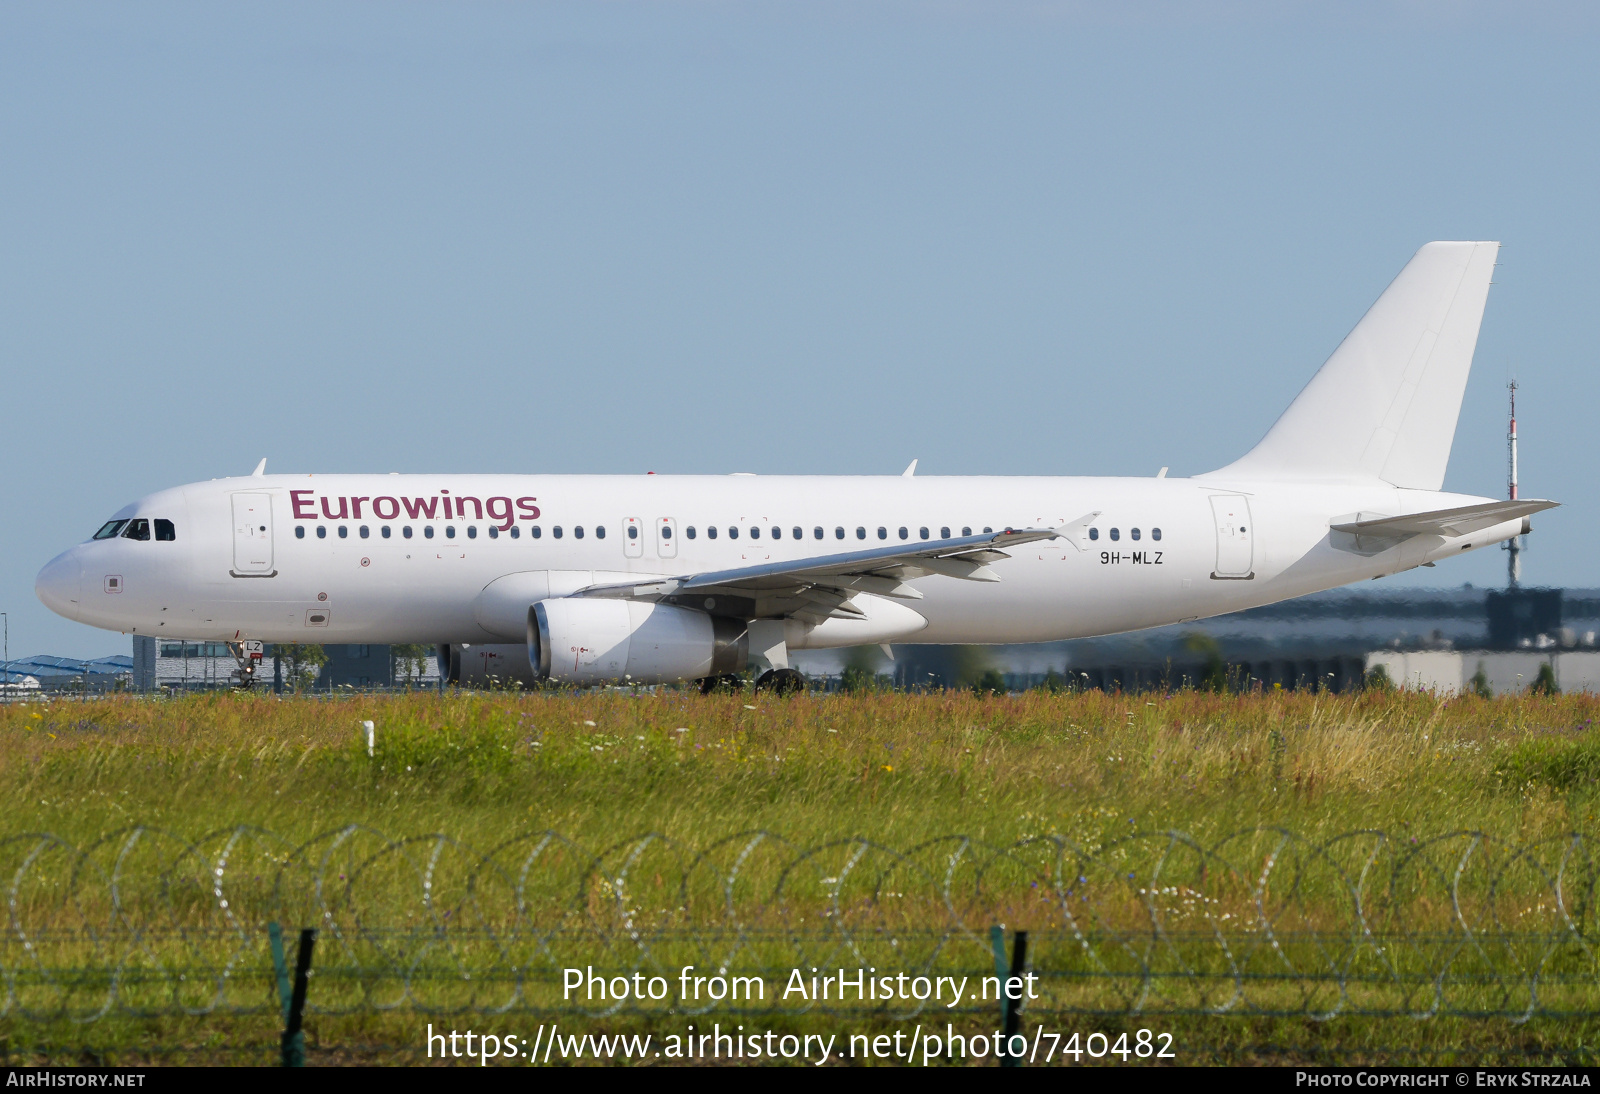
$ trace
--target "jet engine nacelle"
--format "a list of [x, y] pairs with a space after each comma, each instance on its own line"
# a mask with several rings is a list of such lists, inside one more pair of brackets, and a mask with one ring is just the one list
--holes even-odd
[[438, 651], [440, 673], [446, 683], [478, 688], [507, 687], [516, 685], [531, 686], [536, 680], [527, 645], [518, 644], [440, 644]]
[[620, 682], [645, 684], [686, 680], [742, 672], [748, 659], [748, 639], [744, 622], [675, 606], [617, 599], [570, 598], [539, 601], [528, 610], [528, 657], [538, 678], [580, 685]]

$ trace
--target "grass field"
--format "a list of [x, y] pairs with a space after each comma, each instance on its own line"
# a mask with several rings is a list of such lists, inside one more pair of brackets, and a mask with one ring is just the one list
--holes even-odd
[[[993, 921], [1035, 932], [1035, 967], [1056, 977], [1040, 1014], [1091, 1011], [1104, 1029], [1119, 1009], [1157, 1016], [1218, 1059], [1287, 1059], [1335, 1046], [1348, 1058], [1397, 1058], [1382, 1047], [1507, 1058], [1593, 1055], [1590, 1017], [1515, 1019], [1536, 996], [1545, 1013], [1600, 1014], [1590, 937], [1594, 875], [1587, 848], [1600, 790], [1599, 702], [1589, 696], [1446, 700], [1392, 690], [1359, 695], [877, 694], [817, 697], [492, 693], [303, 699], [225, 694], [170, 700], [114, 699], [0, 706], [0, 835], [50, 833], [88, 856], [33, 838], [0, 843], [12, 920], [0, 966], [35, 970], [9, 985], [0, 1031], [15, 1058], [57, 1057], [88, 1045], [121, 1057], [162, 1050], [215, 1059], [219, 1035], [270, 1054], [270, 1039], [238, 1038], [237, 1024], [271, 1034], [271, 985], [258, 928], [266, 917], [341, 927], [317, 998], [328, 1012], [307, 1021], [322, 1059], [414, 1052], [417, 1015], [430, 1006], [559, 1013], [554, 977], [561, 963], [694, 964], [731, 937], [748, 967], [777, 970], [825, 952], [909, 967], [993, 970], [982, 929]], [[76, 1023], [106, 997], [107, 938], [137, 922], [149, 931], [107, 1017]], [[238, 964], [222, 1013], [183, 1018], [222, 999], [204, 975], [187, 980], [152, 939], [186, 931], [187, 961]], [[1341, 1008], [1413, 1015], [1442, 997], [1442, 1017], [1307, 1019]], [[395, 988], [394, 968], [437, 968], [445, 935], [452, 973]], [[641, 1029], [672, 1020], [663, 1006], [621, 1017]], [[561, 955], [526, 935], [529, 927], [565, 931]], [[226, 847], [228, 906], [209, 880]], [[616, 939], [654, 931], [647, 960]], [[43, 967], [87, 970], [73, 982], [37, 973]], [[451, 838], [388, 848], [389, 840], [440, 833]], [[851, 1020], [882, 1025], [893, 1016], [867, 1007]], [[958, 1012], [969, 1027], [989, 1021], [981, 1007]], [[364, 719], [377, 726], [371, 758], [359, 728]]]
[[[1243, 825], [1282, 824], [1308, 835], [1372, 827], [1437, 832], [1469, 827], [1523, 840], [1591, 827], [1600, 767], [1600, 736], [1591, 725], [1600, 703], [1589, 697], [1448, 700], [1403, 691], [1342, 697], [1282, 693], [1265, 696], [1045, 694], [979, 699], [961, 693], [779, 699], [663, 694], [377, 696], [321, 701], [227, 694], [163, 701], [123, 699], [0, 707], [0, 798], [9, 831], [45, 830], [82, 841], [136, 822], [193, 834], [236, 823], [258, 824], [295, 839], [353, 820], [399, 834], [441, 830], [473, 843], [491, 844], [520, 829], [553, 828], [574, 836], [658, 831], [699, 844], [759, 826], [804, 843], [860, 833], [901, 845], [956, 831], [998, 843], [1041, 832], [1092, 842], [1135, 827], [1182, 830], [1204, 838]], [[376, 756], [368, 760], [358, 723], [376, 723]]]

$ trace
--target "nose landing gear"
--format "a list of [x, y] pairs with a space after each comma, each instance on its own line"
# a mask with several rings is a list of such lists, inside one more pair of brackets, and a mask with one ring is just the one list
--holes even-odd
[[238, 688], [242, 690], [250, 688], [254, 684], [256, 672], [262, 662], [264, 654], [264, 643], [259, 641], [242, 641], [240, 642], [227, 642], [226, 646], [238, 665]]

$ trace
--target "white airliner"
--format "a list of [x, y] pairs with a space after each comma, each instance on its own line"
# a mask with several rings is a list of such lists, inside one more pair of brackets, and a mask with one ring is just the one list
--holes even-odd
[[456, 681], [548, 679], [575, 684], [707, 680], [755, 668], [765, 686], [793, 687], [790, 650], [896, 643], [1022, 643], [1099, 635], [1200, 619], [1433, 563], [1528, 532], [1530, 515], [1556, 504], [1440, 492], [1498, 249], [1495, 242], [1434, 242], [1421, 248], [1256, 447], [1231, 465], [1188, 478], [979, 477], [877, 477], [441, 475], [264, 475], [222, 479], [159, 491], [122, 509], [90, 539], [56, 557], [37, 576], [36, 595], [63, 617], [132, 634], [235, 643], [440, 643], [442, 668]]

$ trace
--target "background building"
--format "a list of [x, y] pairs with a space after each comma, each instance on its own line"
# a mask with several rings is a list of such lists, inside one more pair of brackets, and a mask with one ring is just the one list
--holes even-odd
[[979, 647], [895, 645], [893, 661], [876, 648], [797, 652], [792, 659], [807, 674], [838, 679], [849, 667], [890, 677], [896, 686], [969, 686], [993, 671], [1013, 690], [1054, 682], [1112, 690], [1146, 690], [1199, 685], [1220, 671], [1233, 686], [1345, 689], [1360, 686], [1369, 670], [1382, 664], [1394, 682], [1454, 692], [1467, 687], [1482, 668], [1490, 690], [1500, 693], [1525, 687], [1538, 678], [1538, 664], [1549, 663], [1562, 690], [1600, 690], [1600, 589], [1484, 589], [1466, 586], [1456, 589], [1338, 589], [1211, 619], [1114, 636], [1030, 645]]
[[79, 691], [101, 692], [133, 687], [134, 658], [124, 655], [88, 660], [45, 655], [38, 655], [0, 662], [0, 689], [7, 693]]
[[[161, 689], [194, 690], [237, 687], [240, 666], [225, 643], [182, 642], [135, 635], [133, 658], [123, 658], [132, 666], [131, 685], [142, 692]], [[336, 688], [365, 689], [411, 686], [438, 686], [437, 659], [431, 648], [417, 665], [398, 665], [391, 645], [323, 645], [328, 661], [317, 670], [310, 691], [329, 691]], [[257, 686], [280, 689], [287, 683], [281, 661], [270, 644], [256, 676]]]
[[[1526, 689], [1547, 665], [1549, 678], [1563, 691], [1600, 691], [1600, 589], [1483, 589], [1464, 586], [1458, 589], [1416, 590], [1340, 589], [1199, 622], [1101, 638], [1011, 646], [895, 645], [892, 660], [877, 647], [795, 652], [791, 660], [802, 672], [837, 686], [851, 669], [905, 688], [999, 686], [1013, 690], [1052, 685], [1135, 691], [1206, 685], [1220, 679], [1235, 687], [1346, 690], [1358, 687], [1380, 666], [1394, 683], [1451, 694], [1470, 689], [1500, 694]], [[236, 687], [239, 667], [225, 644], [134, 638], [132, 655], [91, 660], [37, 655], [0, 664], [13, 696], [36, 691], [188, 690]], [[440, 679], [433, 647], [408, 664], [386, 645], [332, 645], [309, 690], [436, 687]], [[270, 645], [257, 678], [258, 686], [273, 688], [276, 662]]]

